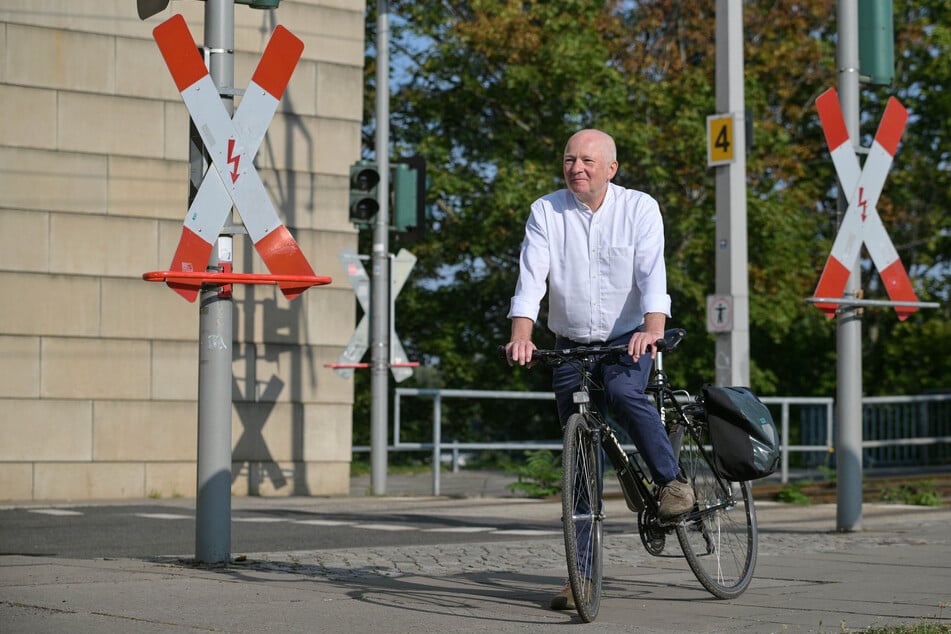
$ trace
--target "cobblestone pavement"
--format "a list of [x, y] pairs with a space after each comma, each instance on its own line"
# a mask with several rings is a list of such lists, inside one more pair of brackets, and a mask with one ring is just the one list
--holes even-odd
[[[558, 569], [564, 567], [564, 545], [561, 537], [501, 542], [327, 550], [319, 550], [250, 554], [246, 560], [248, 566], [340, 580], [371, 576], [393, 577], [403, 575], [443, 576], [491, 570], [498, 572], [516, 572], [527, 568]], [[858, 549], [946, 543], [951, 553], [951, 530], [923, 530], [928, 527], [946, 527], [947, 515], [925, 507], [907, 507], [907, 514], [896, 514], [896, 505], [865, 505], [865, 530], [853, 532], [837, 532], [829, 522], [829, 504], [818, 508], [762, 503], [757, 505], [759, 531], [758, 552], [760, 556], [853, 551]], [[604, 549], [605, 566], [648, 566], [654, 558], [645, 551], [627, 511], [617, 503], [609, 504], [609, 515], [618, 518], [614, 525], [608, 520]], [[682, 556], [675, 535], [668, 535], [667, 551], [676, 557]], [[559, 507], [550, 504], [551, 513], [559, 513]], [[532, 515], [539, 515], [539, 508], [531, 508]]]

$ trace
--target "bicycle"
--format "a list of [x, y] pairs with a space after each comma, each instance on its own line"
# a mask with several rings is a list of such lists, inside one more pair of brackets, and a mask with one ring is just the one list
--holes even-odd
[[550, 367], [573, 362], [582, 379], [580, 389], [573, 394], [577, 409], [564, 426], [562, 489], [563, 526], [569, 583], [578, 613], [584, 622], [593, 622], [600, 607], [603, 566], [604, 513], [603, 492], [603, 455], [607, 455], [620, 483], [627, 507], [637, 515], [639, 537], [647, 552], [657, 557], [664, 551], [668, 534], [675, 533], [688, 565], [702, 586], [717, 598], [732, 599], [743, 593], [750, 583], [756, 560], [758, 534], [750, 482], [732, 483], [722, 477], [714, 466], [702, 397], [692, 398], [688, 391], [672, 387], [663, 368], [663, 353], [674, 350], [687, 333], [682, 329], [670, 329], [654, 345], [657, 351], [646, 391], [652, 395], [684, 475], [691, 484], [697, 501], [692, 510], [670, 522], [658, 518], [657, 486], [637, 453], [628, 456], [611, 426], [590, 401], [590, 391], [599, 387], [592, 373], [596, 361], [615, 362], [627, 353], [627, 346], [587, 346], [564, 350], [534, 350], [532, 360]]

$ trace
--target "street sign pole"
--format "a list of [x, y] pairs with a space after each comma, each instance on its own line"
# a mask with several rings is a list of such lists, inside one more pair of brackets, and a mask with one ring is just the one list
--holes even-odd
[[378, 187], [379, 210], [374, 224], [371, 260], [371, 417], [370, 423], [371, 449], [371, 488], [374, 495], [386, 494], [388, 455], [387, 433], [390, 349], [389, 342], [390, 329], [389, 306], [389, 128], [389, 54], [388, 0], [377, 0], [376, 70], [376, 126], [375, 147], [376, 161], [381, 178]]
[[733, 118], [733, 125], [720, 129], [724, 134], [722, 139], [720, 133], [708, 141], [725, 161], [716, 166], [716, 294], [729, 299], [732, 305], [732, 324], [730, 329], [716, 332], [715, 381], [717, 385], [749, 385], [749, 299], [748, 295], [745, 106], [743, 46], [743, 4], [741, 0], [716, 0], [716, 104], [718, 112], [727, 113]]
[[[231, 535], [231, 438], [232, 410], [231, 386], [232, 382], [233, 300], [230, 293], [219, 293], [219, 289], [211, 288], [200, 293], [199, 342], [198, 432], [196, 520], [196, 560], [205, 563], [226, 563], [230, 557]], [[207, 0], [205, 5], [204, 38], [209, 54], [209, 72], [229, 114], [233, 112], [234, 50], [234, 0]], [[208, 265], [210, 271], [223, 266], [230, 270], [232, 259], [232, 235], [220, 235]]]
[[[861, 529], [862, 505], [862, 380], [861, 307], [856, 305], [842, 305], [837, 312], [836, 344], [837, 350], [837, 377], [835, 450], [837, 478], [837, 531], [855, 531]], [[849, 140], [859, 140], [859, 93], [858, 16], [857, 0], [837, 0], [837, 36], [836, 59], [838, 75], [838, 89]], [[842, 263], [851, 270], [843, 296], [846, 300], [859, 298], [861, 291], [861, 273], [857, 256], [854, 261]], [[848, 210], [848, 194], [840, 184], [838, 199], [838, 213], [841, 221]]]

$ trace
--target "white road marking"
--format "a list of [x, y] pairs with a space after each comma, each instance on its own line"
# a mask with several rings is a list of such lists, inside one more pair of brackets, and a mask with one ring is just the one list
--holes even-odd
[[433, 532], [456, 533], [469, 533], [488, 532], [495, 531], [495, 528], [491, 527], [471, 526], [473, 527], [447, 527], [423, 529], [423, 532]]
[[166, 513], [138, 513], [134, 516], [148, 519], [171, 520], [189, 520], [194, 519], [192, 516]]
[[399, 524], [355, 524], [354, 527], [369, 530], [392, 531], [403, 531], [418, 530], [416, 527]]
[[[561, 535], [562, 531], [529, 529], [516, 529], [500, 530], [490, 526], [450, 526], [426, 528], [410, 524], [380, 523], [365, 523], [328, 519], [318, 519], [294, 520], [283, 517], [256, 516], [252, 517], [232, 517], [232, 522], [267, 524], [284, 522], [317, 527], [328, 527], [349, 526], [360, 529], [391, 532], [416, 531], [430, 533], [444, 533], [467, 534], [484, 533], [498, 535], [537, 537]], [[170, 513], [133, 513], [135, 517], [165, 521], [188, 520], [196, 520], [193, 515]], [[86, 513], [69, 509], [47, 508], [45, 509], [30, 509], [29, 512], [54, 516], [80, 516]]]

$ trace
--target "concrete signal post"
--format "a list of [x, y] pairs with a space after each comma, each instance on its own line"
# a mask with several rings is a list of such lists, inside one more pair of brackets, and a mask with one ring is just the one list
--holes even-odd
[[[708, 330], [716, 333], [715, 364], [715, 384], [749, 386], [749, 309], [747, 259], [746, 140], [743, 44], [743, 4], [741, 0], [716, 0], [716, 106], [719, 113], [708, 118], [708, 165], [715, 167], [716, 193], [716, 294], [708, 302]], [[729, 323], [724, 319], [729, 314]]]

